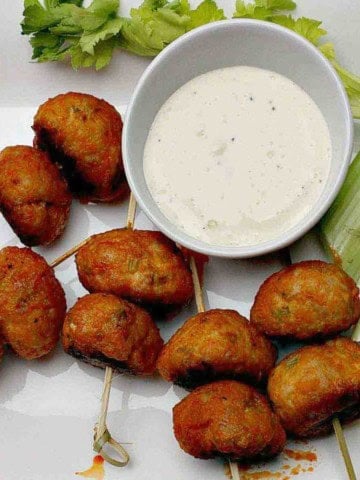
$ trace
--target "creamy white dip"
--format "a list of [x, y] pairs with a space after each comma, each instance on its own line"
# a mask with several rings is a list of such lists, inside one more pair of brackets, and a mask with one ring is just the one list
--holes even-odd
[[331, 142], [326, 121], [314, 101], [297, 85], [286, 77], [270, 71], [246, 66], [237, 66], [212, 71], [191, 80], [175, 92], [163, 105], [154, 119], [144, 150], [144, 172], [148, 187], [159, 208], [168, 219], [189, 235], [210, 244], [243, 246], [254, 245], [277, 237], [298, 223], [309, 211], [319, 198], [328, 177], [331, 159]]

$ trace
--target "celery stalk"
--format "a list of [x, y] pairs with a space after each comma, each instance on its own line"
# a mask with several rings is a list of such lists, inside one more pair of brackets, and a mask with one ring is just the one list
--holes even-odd
[[346, 272], [359, 284], [360, 282], [360, 151], [350, 166], [350, 167], [345, 181], [336, 199], [328, 211], [319, 224], [320, 237], [328, 253], [335, 263], [339, 263]]

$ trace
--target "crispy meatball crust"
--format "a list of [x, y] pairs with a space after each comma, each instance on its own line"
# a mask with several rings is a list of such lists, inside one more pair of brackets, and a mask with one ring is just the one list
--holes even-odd
[[20, 357], [27, 359], [33, 359], [46, 355], [56, 346], [66, 311], [66, 304], [64, 292], [53, 271], [41, 256], [27, 248], [7, 247], [0, 251], [0, 324], [4, 341], [9, 344]]
[[221, 381], [198, 387], [173, 408], [174, 433], [181, 447], [184, 451], [197, 458], [212, 458], [216, 456], [221, 456], [235, 460], [252, 460], [269, 458], [281, 452], [286, 440], [286, 436], [277, 416], [271, 409], [265, 397], [256, 391], [253, 387], [234, 381]]
[[164, 313], [188, 303], [193, 296], [193, 286], [191, 273], [181, 253], [174, 243], [168, 239], [160, 232], [122, 229], [117, 229], [93, 236], [79, 251], [76, 256], [76, 262], [80, 281], [89, 292], [96, 292], [111, 293], [142, 305], [155, 311]]
[[183, 326], [176, 332], [163, 349], [158, 360], [158, 369], [162, 377], [167, 380], [189, 389], [216, 379], [224, 379], [229, 378], [254, 382], [261, 382], [266, 379], [270, 371], [274, 367], [277, 355], [276, 349], [268, 339], [256, 330], [247, 320], [234, 310], [213, 309], [196, 315], [187, 320]]
[[353, 280], [338, 266], [320, 261], [306, 261], [295, 264], [280, 271], [269, 277], [261, 286], [256, 296], [254, 304], [251, 310], [250, 320], [259, 330], [272, 337], [288, 337], [302, 340], [333, 335], [347, 329], [357, 321], [360, 315], [360, 303], [359, 290]]
[[159, 331], [149, 314], [141, 308], [113, 295], [97, 293], [98, 294], [89, 294], [82, 298], [69, 310], [63, 326], [62, 341], [65, 351], [71, 355], [95, 366], [104, 367], [109, 366], [119, 371], [123, 371], [137, 375], [150, 375], [154, 373], [156, 366], [156, 360], [163, 344]]
[[69, 92], [50, 99], [40, 106], [34, 120], [33, 128], [35, 132], [34, 145], [43, 150], [49, 151], [53, 160], [61, 165], [73, 193], [84, 201], [103, 202], [121, 201], [129, 192], [125, 178], [121, 148], [122, 120], [120, 115], [115, 108], [105, 101], [88, 94]]
[[24, 244], [30, 246], [50, 244], [62, 234], [67, 223], [71, 204], [71, 197], [66, 183], [57, 167], [52, 164], [47, 154], [28, 146], [14, 146], [5, 148], [0, 154], [0, 209], [6, 219], [20, 239]]
[[287, 356], [278, 364], [269, 377], [268, 393], [275, 410], [279, 416], [284, 428], [293, 435], [299, 437], [313, 437], [328, 433], [332, 430], [332, 419], [337, 414], [342, 422], [351, 421], [360, 416], [360, 345], [346, 337], [339, 337], [322, 345], [303, 347]]

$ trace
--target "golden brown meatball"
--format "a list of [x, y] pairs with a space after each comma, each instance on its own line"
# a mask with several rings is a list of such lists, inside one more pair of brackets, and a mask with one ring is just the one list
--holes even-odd
[[168, 239], [160, 232], [122, 229], [117, 229], [93, 236], [79, 251], [76, 256], [76, 262], [80, 281], [89, 292], [96, 292], [111, 293], [160, 312], [167, 312], [188, 303], [193, 295], [193, 287], [191, 273], [181, 253], [173, 242]]
[[44, 356], [56, 346], [66, 311], [66, 304], [64, 292], [51, 269], [42, 257], [27, 248], [7, 247], [0, 251], [0, 325], [4, 339], [21, 358], [32, 359]]
[[66, 183], [57, 167], [52, 164], [47, 154], [27, 146], [15, 146], [5, 148], [0, 154], [0, 210], [15, 232], [23, 243], [30, 246], [50, 244], [62, 234], [68, 219], [71, 203], [71, 197]]
[[332, 418], [337, 414], [342, 422], [352, 420], [360, 416], [360, 345], [346, 337], [339, 337], [322, 345], [306, 346], [292, 353], [286, 357], [278, 364], [269, 377], [268, 394], [285, 429], [296, 437], [313, 437], [330, 432], [332, 428]]
[[79, 300], [69, 311], [64, 322], [62, 338], [63, 346], [66, 352], [88, 363], [101, 367], [109, 366], [119, 371], [124, 371], [138, 375], [150, 375], [154, 373], [156, 366], [156, 360], [163, 345], [158, 329], [148, 313], [139, 307], [110, 294], [89, 294]]
[[174, 433], [181, 447], [184, 451], [197, 458], [212, 458], [216, 456], [222, 456], [234, 460], [252, 460], [269, 458], [281, 452], [286, 440], [286, 436], [277, 416], [272, 411], [265, 397], [256, 391], [253, 387], [234, 381], [221, 381], [198, 387], [173, 408]]
[[250, 317], [252, 324], [267, 335], [275, 337], [289, 337], [303, 340], [315, 337], [323, 337], [335, 334], [347, 329], [357, 321], [360, 315], [360, 302], [359, 291], [354, 282], [344, 271], [337, 266], [320, 261], [306, 261], [295, 264], [280, 271], [269, 277], [262, 285], [257, 293]]
[[229, 310], [214, 309], [194, 316], [187, 320], [183, 326], [176, 332], [163, 349], [159, 357], [157, 366], [162, 377], [167, 380], [189, 389], [216, 379], [224, 379], [229, 378], [254, 382], [261, 382], [266, 379], [276, 360], [276, 348], [243, 317], [235, 311]]
[[49, 151], [53, 160], [60, 164], [69, 183], [72, 192], [84, 201], [103, 202], [119, 201], [127, 195], [128, 189], [124, 173], [121, 149], [122, 121], [119, 113], [107, 102], [87, 94], [69, 92], [50, 99], [41, 105], [34, 119], [35, 138], [34, 143], [40, 149]]

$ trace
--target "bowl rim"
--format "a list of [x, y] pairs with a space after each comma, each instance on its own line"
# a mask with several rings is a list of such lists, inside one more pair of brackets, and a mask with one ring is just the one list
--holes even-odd
[[[251, 19], [227, 19], [210, 23], [199, 27], [184, 34], [170, 44], [152, 60], [141, 76], [130, 99], [126, 112], [122, 137], [122, 151], [125, 174], [131, 190], [140, 207], [146, 215], [164, 234], [177, 243], [194, 251], [211, 256], [227, 258], [252, 258], [280, 250], [295, 242], [307, 233], [324, 215], [335, 199], [345, 179], [351, 160], [353, 146], [354, 124], [349, 100], [344, 86], [330, 61], [308, 40], [295, 32], [280, 25], [266, 21]], [[335, 181], [332, 185], [326, 198], [322, 204], [318, 205], [313, 215], [301, 226], [304, 219], [298, 223], [288, 231], [271, 240], [254, 245], [244, 246], [233, 246], [209, 244], [195, 238], [180, 230], [171, 221], [164, 217], [168, 225], [162, 221], [144, 201], [131, 172], [131, 162], [129, 152], [129, 142], [128, 133], [132, 110], [139, 94], [145, 85], [150, 74], [157, 68], [159, 64], [176, 50], [180, 45], [205, 32], [229, 27], [235, 25], [239, 27], [248, 26], [276, 31], [289, 37], [307, 49], [321, 61], [335, 81], [336, 87], [343, 104], [343, 112], [346, 129], [346, 135], [344, 151], [344, 158]]]

